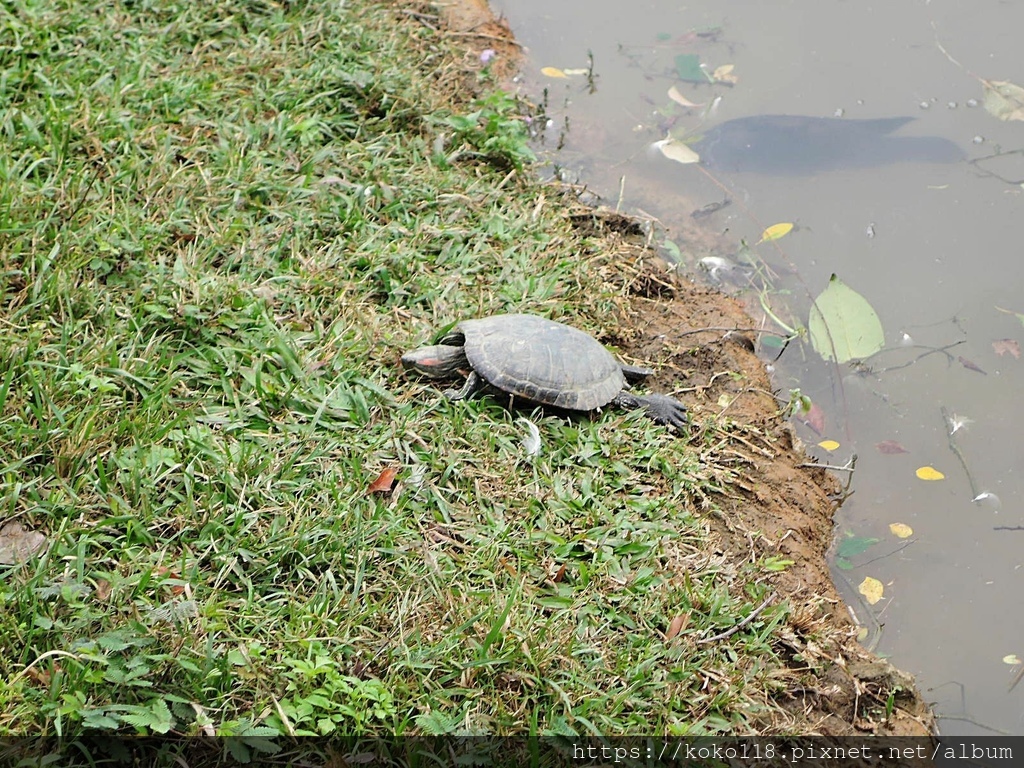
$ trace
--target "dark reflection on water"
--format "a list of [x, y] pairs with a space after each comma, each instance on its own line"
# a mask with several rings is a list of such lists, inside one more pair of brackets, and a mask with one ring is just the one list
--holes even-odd
[[709, 168], [729, 172], [745, 172], [774, 175], [811, 175], [832, 170], [874, 167], [900, 162], [952, 163], [965, 159], [965, 152], [950, 140], [935, 136], [891, 136], [892, 132], [915, 119], [911, 117], [871, 119], [852, 119], [778, 115], [765, 115], [734, 119], [711, 128], [693, 146]]

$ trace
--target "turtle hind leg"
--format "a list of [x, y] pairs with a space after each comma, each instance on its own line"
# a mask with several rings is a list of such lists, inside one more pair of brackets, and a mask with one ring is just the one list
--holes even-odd
[[472, 397], [484, 388], [485, 382], [475, 371], [471, 371], [461, 389], [448, 389], [443, 393], [447, 399], [454, 401], [468, 399]]
[[688, 424], [687, 410], [684, 404], [670, 396], [659, 394], [653, 394], [642, 396], [623, 391], [613, 399], [610, 405], [628, 409], [644, 408], [647, 416], [656, 423], [681, 428]]

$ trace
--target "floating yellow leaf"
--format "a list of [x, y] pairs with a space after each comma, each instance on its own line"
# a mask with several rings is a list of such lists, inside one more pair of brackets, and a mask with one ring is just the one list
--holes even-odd
[[564, 71], [558, 68], [554, 67], [545, 67], [540, 70], [542, 74], [548, 77], [557, 78], [566, 78], [567, 76]]
[[689, 164], [698, 163], [700, 159], [699, 155], [685, 143], [670, 138], [653, 143], [653, 144], [667, 158], [683, 164]]
[[944, 474], [930, 466], [925, 466], [917, 469], [916, 471], [916, 475], [919, 479], [927, 481], [935, 481], [944, 479]]
[[794, 229], [794, 223], [783, 222], [775, 224], [765, 229], [759, 242], [768, 242], [780, 239], [786, 235]]
[[725, 64], [727, 65], [722, 65], [715, 69], [712, 75], [714, 81], [734, 84], [738, 82], [738, 77], [732, 73], [735, 67], [733, 64]]
[[865, 598], [869, 604], [874, 605], [882, 599], [884, 588], [882, 583], [876, 579], [871, 577], [867, 577], [858, 585], [858, 590]]
[[902, 523], [893, 523], [888, 526], [892, 534], [901, 539], [905, 539], [913, 535], [913, 531], [911, 527]]
[[703, 104], [695, 104], [680, 93], [678, 89], [674, 85], [669, 88], [667, 93], [668, 97], [673, 101], [682, 106], [693, 108], [703, 106]]
[[816, 444], [820, 447], [827, 451], [831, 452], [835, 450], [840, 447], [840, 443], [833, 440], [824, 440]]
[[1015, 654], [1009, 654], [1011, 655], [1004, 656], [1002, 660], [1004, 664], [1013, 665], [1018, 665], [1022, 663], [1021, 659]]

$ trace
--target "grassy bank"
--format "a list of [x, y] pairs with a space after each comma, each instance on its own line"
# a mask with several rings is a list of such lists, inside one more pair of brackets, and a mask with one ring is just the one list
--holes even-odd
[[[524, 455], [519, 417], [488, 401], [448, 404], [435, 386], [402, 376], [397, 356], [457, 318], [510, 310], [565, 318], [599, 335], [615, 332], [616, 289], [598, 280], [596, 247], [578, 234], [553, 193], [516, 170], [525, 157], [525, 128], [513, 101], [499, 94], [470, 103], [444, 37], [400, 10], [367, 3], [21, 2], [0, 9], [0, 485], [2, 517], [46, 536], [34, 558], [0, 568], [0, 735], [75, 735], [104, 730], [250, 735], [487, 732], [740, 732], [782, 683], [769, 637], [785, 610], [774, 605], [724, 643], [695, 643], [741, 622], [767, 594], [753, 583], [779, 563], [752, 562], [739, 572], [705, 545], [707, 501], [730, 482], [698, 425], [691, 441], [676, 439], [638, 414], [607, 413], [578, 423], [534, 413], [544, 445], [538, 458]], [[393, 493], [372, 493], [371, 482], [390, 467], [399, 470]]]

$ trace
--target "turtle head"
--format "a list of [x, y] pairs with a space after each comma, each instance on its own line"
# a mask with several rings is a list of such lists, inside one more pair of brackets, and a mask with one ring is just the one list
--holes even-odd
[[463, 346], [441, 345], [424, 347], [405, 353], [400, 360], [405, 370], [412, 371], [433, 379], [444, 379], [455, 378], [467, 372], [471, 369]]

